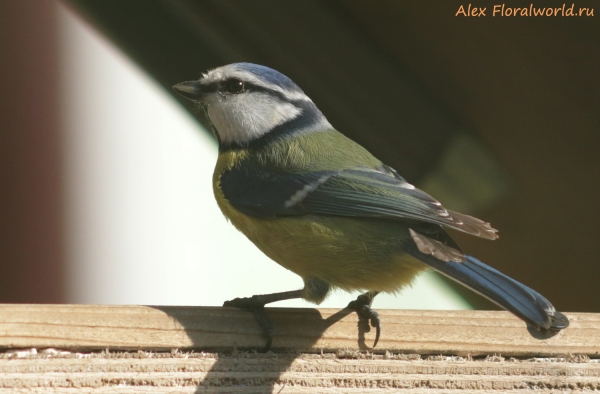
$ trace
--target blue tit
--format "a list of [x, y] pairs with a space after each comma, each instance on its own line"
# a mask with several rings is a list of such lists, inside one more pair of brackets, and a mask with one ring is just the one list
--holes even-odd
[[264, 313], [264, 304], [298, 297], [319, 305], [333, 288], [366, 291], [349, 305], [369, 320], [377, 332], [375, 345], [380, 334], [380, 318], [370, 305], [379, 292], [397, 292], [412, 281], [422, 271], [431, 268], [473, 290], [514, 314], [538, 330], [561, 330], [570, 322], [542, 295], [463, 252], [444, 228], [449, 228], [490, 240], [498, 238], [497, 231], [482, 220], [446, 209], [434, 198], [409, 183], [392, 168], [384, 164], [361, 146], [334, 129], [314, 103], [291, 79], [268, 67], [247, 63], [236, 63], [210, 70], [200, 80], [175, 84], [174, 89], [183, 96], [196, 102], [205, 110], [219, 144], [219, 155], [213, 177], [214, 195], [223, 214], [263, 252], [277, 263], [300, 276], [304, 282], [304, 289], [235, 299], [224, 304], [253, 310], [267, 337], [267, 349], [271, 343], [272, 325]]

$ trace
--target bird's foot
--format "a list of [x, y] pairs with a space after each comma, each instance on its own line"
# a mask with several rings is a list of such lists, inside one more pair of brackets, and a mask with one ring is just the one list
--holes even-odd
[[348, 308], [354, 309], [357, 313], [367, 319], [367, 321], [370, 321], [370, 325], [376, 329], [376, 337], [372, 348], [376, 347], [380, 337], [381, 329], [381, 323], [379, 315], [376, 311], [371, 308], [373, 300], [377, 293], [367, 292], [357, 297], [357, 299], [353, 301], [348, 304]]
[[264, 308], [266, 302], [259, 296], [254, 296], [250, 297], [238, 298], [225, 302], [222, 306], [229, 307], [234, 307], [251, 311], [254, 315], [255, 319], [258, 323], [267, 339], [266, 345], [263, 351], [267, 352], [271, 349], [273, 333], [273, 325]]

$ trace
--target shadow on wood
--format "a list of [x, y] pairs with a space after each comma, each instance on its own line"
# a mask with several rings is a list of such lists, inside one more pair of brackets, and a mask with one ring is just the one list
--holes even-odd
[[[222, 308], [222, 312], [233, 311], [236, 315], [240, 312], [246, 315], [238, 317], [242, 322], [233, 326], [225, 319], [221, 319], [217, 311], [212, 319], [199, 320], [194, 312], [185, 307], [165, 307], [155, 306], [154, 308], [161, 310], [179, 322], [184, 328], [186, 333], [193, 344], [192, 348], [201, 349], [205, 346], [205, 337], [208, 332], [228, 333], [229, 343], [219, 343], [219, 349], [223, 346], [223, 350], [231, 352], [232, 357], [218, 357], [198, 386], [196, 393], [206, 392], [207, 387], [227, 386], [228, 382], [223, 380], [223, 372], [238, 368], [246, 363], [238, 358], [238, 350], [247, 351], [260, 351], [264, 348], [266, 339], [252, 313], [234, 308]], [[322, 337], [324, 332], [354, 311], [347, 309], [343, 309], [325, 318], [321, 314], [317, 309], [311, 308], [296, 309], [266, 308], [267, 313], [274, 322], [273, 351], [294, 352], [294, 349], [313, 349], [318, 339]], [[259, 386], [276, 388], [282, 374], [290, 370], [291, 366], [295, 360], [294, 354], [287, 353], [287, 357], [277, 358], [277, 372], [261, 378]], [[363, 317], [358, 323], [356, 345], [359, 349], [364, 350], [368, 349], [365, 339], [365, 334], [371, 328]], [[237, 378], [234, 385], [247, 385]], [[253, 385], [257, 385], [256, 378], [251, 378]]]
[[[380, 343], [374, 352], [362, 352], [375, 337], [351, 310], [266, 308], [275, 326], [273, 346], [275, 353], [261, 355], [251, 351], [264, 347], [264, 338], [251, 313], [233, 308], [207, 307], [166, 307], [79, 305], [6, 305], [0, 305], [0, 349], [31, 348], [37, 350], [2, 354], [0, 364], [15, 382], [28, 378], [34, 387], [61, 388], [68, 388], [75, 378], [95, 383], [100, 391], [126, 383], [121, 392], [137, 392], [130, 387], [152, 386], [155, 393], [178, 383], [184, 392], [203, 392], [208, 389], [223, 392], [242, 392], [250, 386], [264, 391], [293, 385], [293, 392], [311, 391], [303, 385], [310, 381], [314, 388], [336, 387], [340, 381], [367, 387], [443, 388], [448, 384], [470, 389], [498, 388], [519, 389], [550, 387], [558, 389], [599, 387], [600, 364], [588, 357], [600, 357], [600, 314], [568, 313], [570, 327], [547, 339], [533, 338], [525, 324], [507, 312], [379, 310], [384, 325]], [[71, 353], [62, 361], [56, 359], [52, 350], [45, 356], [44, 348], [64, 349], [71, 352], [110, 349], [111, 353], [93, 353], [81, 356]], [[171, 353], [173, 349], [200, 351], [190, 355], [179, 352]], [[511, 356], [535, 358], [530, 360], [504, 359]], [[522, 384], [520, 374], [526, 374], [528, 383]], [[31, 359], [18, 361], [20, 352]], [[169, 353], [149, 354], [144, 351], [165, 351]], [[48, 372], [61, 371], [59, 375], [43, 375]], [[443, 376], [434, 371], [449, 371]], [[129, 350], [134, 353], [112, 353]]]
[[[216, 360], [198, 386], [196, 393], [205, 392], [207, 387], [227, 385], [223, 380], [223, 372], [232, 370], [246, 364], [245, 360], [238, 360], [238, 350], [260, 351], [264, 346], [265, 338], [259, 326], [251, 312], [240, 311], [248, 315], [243, 318], [243, 323], [236, 325], [235, 329], [243, 331], [233, 332], [229, 323], [216, 318], [206, 321], [199, 321], [194, 313], [185, 313], [186, 306], [179, 310], [174, 307], [165, 307], [155, 306], [154, 308], [161, 310], [178, 321], [182, 325], [193, 344], [193, 348], [202, 349], [206, 331], [227, 332], [231, 335], [229, 344], [223, 343], [225, 351], [229, 350], [233, 357], [221, 357]], [[260, 383], [262, 387], [275, 387], [280, 381], [281, 375], [290, 370], [292, 365], [296, 359], [294, 349], [314, 349], [316, 343], [323, 333], [350, 314], [355, 312], [349, 309], [343, 309], [324, 318], [318, 310], [312, 308], [296, 309], [266, 308], [269, 316], [274, 321], [274, 334], [273, 351], [292, 352], [284, 357], [277, 357], [277, 373], [262, 378]], [[365, 334], [371, 330], [367, 320], [358, 314], [355, 347], [361, 350], [368, 350]], [[233, 308], [222, 308], [226, 311], [231, 309], [237, 314], [240, 310]], [[256, 384], [256, 378], [252, 378], [253, 384]], [[238, 380], [236, 385], [243, 385]]]

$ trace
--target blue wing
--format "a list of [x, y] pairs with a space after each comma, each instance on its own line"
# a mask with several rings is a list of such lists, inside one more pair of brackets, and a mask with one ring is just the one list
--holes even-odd
[[494, 239], [498, 237], [495, 230], [487, 223], [473, 217], [448, 210], [432, 197], [408, 183], [392, 169], [386, 166], [377, 169], [365, 168], [308, 172], [309, 173], [280, 173], [267, 171], [263, 168], [254, 168], [249, 164], [225, 172], [220, 179], [220, 187], [226, 199], [238, 210], [249, 215], [259, 217], [275, 217], [314, 214], [354, 217], [379, 218], [394, 220], [415, 220], [444, 226], [488, 239]]

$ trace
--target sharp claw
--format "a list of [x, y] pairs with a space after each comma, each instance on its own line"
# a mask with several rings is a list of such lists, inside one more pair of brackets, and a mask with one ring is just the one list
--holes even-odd
[[377, 345], [380, 337], [381, 331], [381, 326], [379, 317], [377, 313], [378, 312], [373, 311], [373, 312], [376, 317], [375, 319], [375, 317], [371, 319], [371, 324], [376, 330], [376, 337], [373, 346], [374, 349]]
[[371, 326], [376, 329], [376, 337], [373, 346], [374, 349], [376, 347], [380, 337], [381, 332], [381, 328], [380, 319], [378, 313], [370, 308], [369, 306], [364, 306], [362, 311], [363, 313], [370, 321]]
[[358, 313], [370, 321], [370, 325], [376, 329], [376, 337], [373, 346], [374, 349], [378, 343], [380, 337], [381, 331], [381, 325], [380, 318], [377, 312], [373, 310], [370, 306], [374, 296], [369, 296], [369, 292], [360, 296], [355, 300], [348, 304], [348, 308], [354, 309]]

